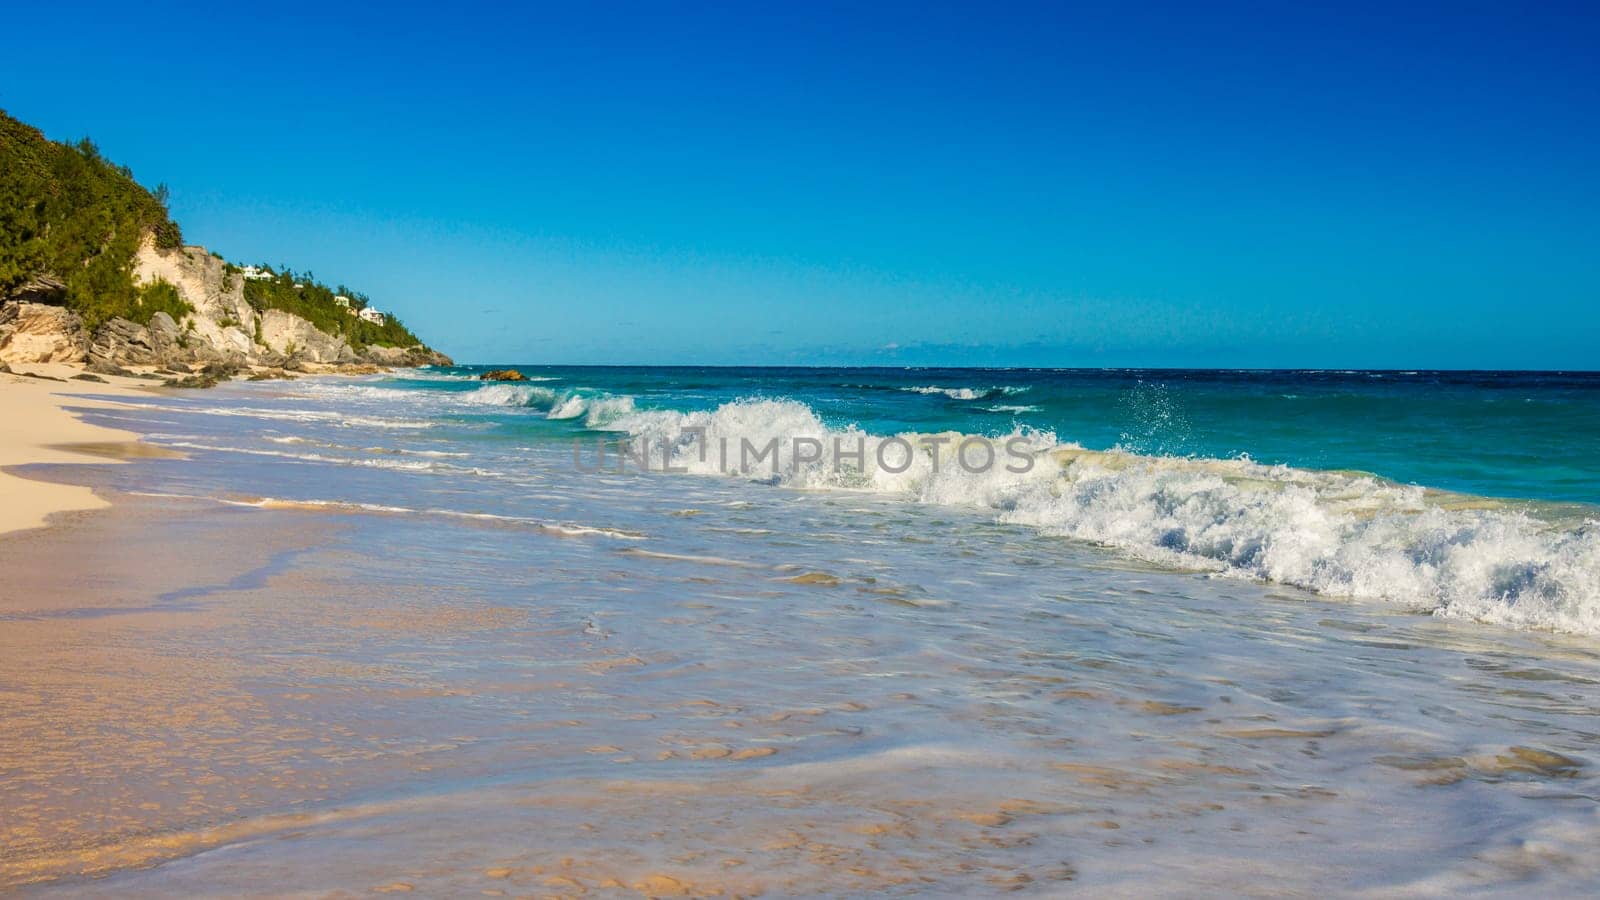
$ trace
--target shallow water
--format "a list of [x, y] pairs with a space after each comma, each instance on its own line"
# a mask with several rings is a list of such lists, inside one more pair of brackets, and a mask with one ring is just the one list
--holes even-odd
[[[38, 567], [29, 595], [58, 580], [79, 602], [9, 614], [4, 626], [0, 884], [34, 883], [99, 894], [361, 892], [850, 894], [868, 890], [957, 894], [1094, 890], [1128, 893], [1578, 891], [1600, 881], [1596, 795], [1600, 661], [1592, 637], [1418, 614], [1402, 603], [1324, 594], [1141, 559], [1119, 548], [1080, 543], [977, 504], [942, 504], [866, 487], [799, 490], [731, 476], [578, 473], [566, 439], [585, 423], [547, 418], [560, 404], [478, 407], [480, 386], [435, 375], [431, 391], [418, 379], [236, 385], [88, 414], [190, 454], [95, 471], [43, 469], [49, 477], [93, 478], [126, 495], [111, 516], [0, 549], [8, 568]], [[179, 579], [160, 554], [203, 564], [199, 578]], [[44, 563], [77, 552], [71, 572]]]
[[[1048, 535], [1113, 548], [1125, 557], [1520, 628], [1600, 635], [1600, 375], [1551, 373], [1040, 372], [1031, 370], [529, 369], [528, 384], [484, 384], [473, 369], [423, 370], [353, 381], [310, 380], [289, 385], [234, 385], [203, 396], [167, 399], [134, 416], [168, 447], [255, 460], [261, 493], [270, 499], [386, 506], [542, 520], [566, 515], [580, 524], [636, 515], [628, 511], [664, 487], [655, 480], [624, 480], [625, 489], [598, 494], [608, 478], [579, 469], [638, 470], [614, 445], [621, 438], [658, 474], [664, 467], [801, 489], [875, 493], [906, 504], [968, 510]], [[396, 481], [383, 470], [427, 476]], [[823, 459], [807, 458], [805, 440]]]

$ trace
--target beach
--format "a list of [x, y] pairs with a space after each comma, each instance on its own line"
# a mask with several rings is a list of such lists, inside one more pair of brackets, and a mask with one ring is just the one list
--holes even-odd
[[[130, 395], [141, 382], [128, 378], [115, 378], [117, 385], [65, 380], [82, 373], [79, 366], [34, 364], [18, 366], [19, 370], [45, 376], [40, 378], [0, 373], [0, 389], [5, 415], [0, 421], [0, 468], [45, 463], [102, 462], [118, 454], [117, 447], [135, 441], [137, 434], [84, 424], [61, 407], [69, 401], [94, 406], [94, 401], [81, 400], [83, 394]], [[82, 486], [43, 483], [0, 471], [0, 492], [7, 500], [0, 512], [0, 533], [43, 526], [48, 515], [62, 512], [103, 508], [106, 504]]]
[[[1393, 894], [1580, 890], [1600, 876], [1589, 850], [1600, 829], [1592, 799], [1600, 658], [1590, 636], [1455, 617], [1167, 564], [1061, 536], [963, 503], [907, 503], [904, 493], [795, 487], [717, 473], [597, 472], [576, 468], [570, 433], [589, 438], [605, 417], [646, 414], [659, 427], [666, 390], [723, 410], [714, 374], [537, 370], [529, 385], [484, 385], [469, 368], [227, 385], [199, 393], [7, 379], [5, 401], [40, 424], [8, 449], [56, 513], [49, 524], [0, 536], [0, 679], [7, 727], [0, 734], [0, 887], [81, 896], [368, 894], [727, 896], [917, 892], [968, 894], [1335, 892]], [[1049, 405], [1045, 390], [946, 385], [918, 372], [904, 391], [894, 376], [822, 373], [804, 379], [879, 384], [860, 395], [896, 416], [969, 416], [978, 405]], [[1415, 514], [1493, 517], [1498, 508]], [[985, 377], [1021, 388], [1022, 374]]]

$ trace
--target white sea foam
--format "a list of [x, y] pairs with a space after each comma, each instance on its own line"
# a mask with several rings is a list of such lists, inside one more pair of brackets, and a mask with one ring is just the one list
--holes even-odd
[[972, 400], [989, 399], [1025, 392], [1028, 387], [1005, 387], [973, 388], [965, 387], [951, 388], [936, 386], [912, 386], [900, 388], [904, 391], [926, 395], [942, 395], [953, 400]]
[[[441, 410], [464, 405], [475, 407], [526, 407], [546, 409], [556, 402], [559, 393], [548, 387], [517, 383], [486, 383], [471, 391], [448, 392], [422, 392], [402, 384], [354, 384], [334, 382], [317, 382], [305, 386], [304, 391], [315, 396], [341, 402], [355, 401], [388, 404], [400, 402], [411, 408], [422, 406]], [[458, 380], [455, 375], [447, 380]]]
[[[271, 443], [283, 445], [307, 445], [334, 450], [368, 454], [414, 456], [442, 459], [469, 457], [469, 453], [457, 451], [427, 450], [398, 447], [370, 446], [356, 446], [292, 435], [263, 435], [262, 439]], [[154, 438], [164, 438], [171, 442], [192, 440], [195, 436], [150, 434], [146, 436]]]
[[[181, 411], [214, 416], [251, 418], [264, 420], [309, 423], [322, 423], [345, 427], [353, 427], [412, 430], [432, 428], [439, 424], [431, 421], [355, 415], [335, 411], [303, 409], [269, 409], [246, 407], [219, 407], [185, 406]], [[171, 410], [170, 406], [147, 404], [127, 403], [130, 407], [146, 409]]]
[[556, 392], [549, 388], [528, 385], [508, 384], [494, 384], [481, 387], [474, 391], [451, 395], [463, 403], [476, 406], [507, 407], [549, 407], [557, 398]]
[[409, 381], [456, 382], [467, 381], [479, 381], [478, 375], [454, 374], [425, 369], [398, 370], [394, 375]]
[[299, 453], [185, 441], [174, 441], [163, 444], [168, 447], [277, 458], [306, 462], [325, 463], [348, 466], [418, 472], [461, 473], [483, 475], [496, 474], [486, 470], [433, 461], [336, 456], [312, 452]]
[[[259, 497], [249, 499], [207, 498], [226, 505], [245, 506], [262, 509], [303, 509], [402, 515], [428, 515], [525, 525], [547, 534], [562, 537], [599, 537], [631, 541], [645, 540], [648, 536], [639, 532], [583, 524], [552, 522], [524, 517], [433, 508], [424, 509], [332, 499], [301, 499], [291, 500], [269, 497]], [[148, 493], [143, 495], [161, 497], [181, 497], [182, 495]]]
[[[704, 412], [638, 411], [614, 419], [608, 426], [647, 442], [658, 469], [665, 449], [674, 465], [699, 474], [728, 474], [806, 488], [841, 488], [897, 493], [919, 502], [990, 510], [1002, 521], [1032, 526], [1044, 532], [1108, 546], [1150, 561], [1287, 584], [1328, 595], [1392, 603], [1438, 615], [1557, 631], [1600, 634], [1600, 520], [1554, 519], [1534, 507], [1424, 490], [1359, 473], [1309, 471], [1240, 460], [1192, 459], [1085, 450], [1038, 431], [1021, 430], [991, 442], [997, 447], [1014, 438], [1036, 462], [1028, 473], [1008, 471], [1004, 454], [987, 471], [971, 472], [956, 464], [954, 454], [962, 436], [952, 435], [935, 449], [921, 448], [904, 472], [894, 473], [872, 463], [886, 438], [826, 426], [807, 405], [789, 400], [749, 399]], [[868, 459], [864, 470], [832, 465], [835, 439], [848, 451], [864, 446]], [[796, 462], [796, 438], [811, 438], [827, 449], [821, 462]], [[778, 454], [754, 461], [740, 451], [744, 440], [759, 449], [775, 438]], [[886, 446], [886, 460], [897, 469], [904, 458], [900, 446]], [[915, 445], [923, 435], [900, 435]]]

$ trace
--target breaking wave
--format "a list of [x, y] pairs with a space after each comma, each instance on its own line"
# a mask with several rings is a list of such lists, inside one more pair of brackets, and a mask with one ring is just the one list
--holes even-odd
[[635, 402], [633, 397], [624, 395], [597, 394], [573, 391], [564, 395], [551, 406], [546, 418], [554, 420], [565, 420], [583, 418], [585, 426], [591, 428], [603, 428], [618, 420], [635, 412]]
[[1028, 387], [1006, 387], [972, 388], [965, 387], [951, 388], [936, 386], [911, 386], [899, 388], [900, 390], [925, 395], [941, 395], [954, 400], [977, 400], [994, 399], [1027, 391]]
[[552, 389], [538, 386], [505, 384], [484, 385], [476, 390], [456, 395], [462, 403], [477, 406], [506, 407], [547, 407], [556, 400], [558, 394]]
[[[851, 427], [830, 429], [807, 405], [790, 400], [748, 399], [701, 412], [633, 411], [615, 416], [605, 426], [645, 442], [658, 469], [663, 457], [695, 474], [724, 474], [811, 489], [849, 489], [900, 494], [914, 501], [988, 511], [998, 520], [1112, 548], [1152, 562], [1295, 586], [1329, 596], [1390, 603], [1418, 611], [1519, 627], [1600, 634], [1600, 520], [1544, 507], [1434, 491], [1355, 472], [1312, 471], [1239, 459], [1182, 458], [1085, 449], [1044, 432], [1022, 429], [989, 441], [1022, 449], [1034, 463], [1026, 472], [1009, 471], [1004, 460], [976, 473], [956, 464], [961, 435], [898, 435], [918, 448], [907, 461], [899, 445]], [[866, 450], [865, 465], [858, 467], [796, 455], [796, 438]], [[777, 455], [752, 462], [738, 455], [743, 439], [759, 448], [776, 440]], [[872, 463], [882, 446], [887, 455], [895, 473]], [[943, 439], [933, 447], [922, 443], [929, 436]]]

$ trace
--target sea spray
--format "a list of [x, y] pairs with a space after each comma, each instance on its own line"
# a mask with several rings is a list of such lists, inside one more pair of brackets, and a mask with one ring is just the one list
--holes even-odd
[[[1087, 449], [1058, 442], [1052, 433], [1021, 429], [999, 440], [1039, 457], [1041, 464], [1024, 470], [960, 465], [954, 454], [970, 434], [874, 436], [852, 426], [829, 428], [808, 405], [793, 400], [749, 399], [698, 412], [652, 410], [617, 416], [607, 426], [655, 449], [676, 472], [745, 476], [806, 489], [851, 489], [903, 495], [915, 502], [990, 510], [998, 520], [1113, 548], [1149, 561], [1292, 585], [1331, 596], [1386, 602], [1422, 611], [1525, 627], [1588, 633], [1600, 632], [1600, 522], [1550, 519], [1531, 504], [1510, 504], [1425, 490], [1361, 473], [1321, 472], [1235, 459], [1183, 458]], [[856, 467], [803, 453], [814, 446], [860, 448]], [[910, 459], [880, 452], [890, 441], [916, 448]], [[753, 467], [747, 447], [764, 448], [776, 442], [776, 456], [759, 455]]]
[[475, 390], [458, 394], [460, 402], [471, 405], [519, 407], [547, 407], [556, 400], [557, 395], [555, 391], [549, 388], [527, 385], [496, 384], [480, 387]]

